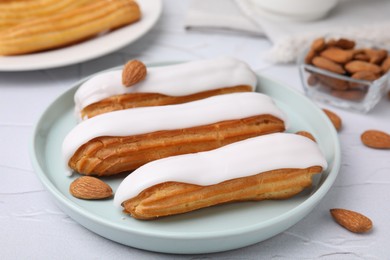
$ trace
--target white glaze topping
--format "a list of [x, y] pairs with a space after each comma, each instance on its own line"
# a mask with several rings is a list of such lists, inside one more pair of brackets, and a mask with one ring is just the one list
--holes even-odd
[[269, 96], [263, 94], [252, 92], [244, 92], [221, 95], [182, 104], [152, 107], [145, 107], [116, 111], [97, 116], [82, 122], [74, 127], [65, 138], [63, 143], [62, 150], [66, 163], [80, 146], [92, 139], [101, 136], [128, 136], [153, 132], [163, 130], [173, 130], [205, 125], [222, 121], [245, 118], [257, 115], [268, 114], [272, 115], [284, 121], [287, 128], [287, 119], [283, 112], [277, 107]]
[[216, 184], [227, 180], [249, 176], [272, 170], [287, 168], [305, 168], [313, 166], [322, 166], [324, 171], [327, 167], [327, 163], [317, 144], [308, 138], [296, 134], [280, 133], [275, 133], [256, 137], [237, 142], [214, 150], [190, 154], [169, 157], [151, 162], [142, 166], [127, 176], [122, 182], [115, 193], [114, 202], [116, 206], [120, 206], [122, 202], [134, 197], [144, 190], [157, 184], [172, 181], [200, 185], [204, 186]]
[[167, 66], [153, 67], [147, 69], [147, 76], [144, 80], [130, 87], [126, 87], [122, 85], [122, 71], [118, 70], [101, 73], [91, 78], [81, 85], [75, 94], [75, 112], [78, 117], [80, 111], [87, 106], [91, 104], [114, 95], [136, 92], [157, 93], [173, 96], [179, 96], [188, 95], [209, 90], [212, 90], [224, 87], [231, 87], [239, 85], [249, 85], [254, 89], [257, 82], [256, 76], [246, 63], [233, 58], [225, 58], [195, 61]]

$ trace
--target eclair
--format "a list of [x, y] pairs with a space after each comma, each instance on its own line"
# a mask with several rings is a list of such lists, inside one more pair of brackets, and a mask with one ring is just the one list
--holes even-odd
[[14, 55], [30, 53], [64, 46], [79, 42], [88, 38], [96, 36], [100, 33], [115, 29], [132, 23], [138, 21], [141, 17], [141, 11], [137, 3], [131, 0], [99, 0], [75, 9], [44, 17], [25, 21], [1, 31], [0, 38], [0, 55]]
[[124, 207], [124, 212], [138, 219], [150, 219], [184, 213], [220, 204], [238, 201], [276, 200], [289, 198], [299, 193], [312, 185], [312, 176], [320, 173], [327, 168], [327, 162], [316, 143], [303, 136], [285, 133], [275, 133], [246, 139], [214, 150], [190, 154], [180, 155], [154, 161], [142, 166], [127, 176], [121, 183], [115, 193], [114, 205]]
[[5, 29], [25, 21], [39, 18], [43, 18], [61, 13], [61, 12], [70, 11], [82, 6], [95, 2], [95, 0], [60, 0], [62, 1], [54, 0], [20, 0], [16, 1], [0, 1], [0, 30]]
[[286, 127], [286, 117], [269, 96], [259, 93], [250, 92], [246, 93], [237, 93], [215, 96], [200, 100], [181, 104], [153, 107], [145, 107], [115, 111], [108, 113], [83, 121], [72, 129], [65, 138], [63, 142], [63, 153], [65, 161], [71, 170], [87, 175], [107, 176], [133, 170], [148, 162], [175, 155], [204, 151], [218, 148], [233, 142], [264, 134], [284, 131]]
[[[103, 113], [130, 108], [150, 106], [157, 106], [177, 104], [193, 101], [217, 95], [239, 92], [250, 92], [255, 90], [257, 79], [255, 74], [246, 63], [236, 59], [224, 57], [212, 59], [187, 62], [173, 65], [145, 68], [142, 69], [143, 63], [138, 62], [133, 66], [125, 67], [123, 71], [119, 70], [104, 72], [92, 77], [81, 85], [74, 96], [76, 117], [80, 119], [87, 119]], [[122, 79], [127, 76], [126, 73], [134, 73], [133, 78], [141, 77], [135, 73], [146, 73], [142, 80], [130, 86], [125, 86]]]

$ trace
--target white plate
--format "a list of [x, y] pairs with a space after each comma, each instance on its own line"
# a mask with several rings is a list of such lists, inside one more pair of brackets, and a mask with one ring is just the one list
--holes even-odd
[[[43, 114], [36, 126], [30, 153], [34, 169], [61, 209], [76, 221], [99, 235], [120, 243], [138, 248], [165, 253], [209, 253], [239, 248], [265, 240], [289, 228], [303, 218], [316, 206], [329, 190], [338, 173], [340, 165], [340, 149], [336, 131], [325, 114], [304, 96], [288, 87], [259, 75], [258, 91], [273, 97], [278, 106], [285, 112], [290, 120], [289, 132], [305, 130], [313, 134], [325, 156], [329, 166], [327, 170], [315, 178], [313, 188], [305, 191], [290, 199], [278, 201], [244, 202], [212, 207], [184, 214], [151, 221], [141, 221], [124, 214], [114, 206], [112, 200], [96, 201], [88, 201], [77, 199], [71, 196], [68, 191], [70, 183], [79, 176], [66, 177], [61, 150], [62, 141], [66, 135], [76, 124], [73, 112], [73, 97], [76, 90], [85, 79], [77, 83], [69, 90], [52, 103]], [[115, 191], [124, 176], [114, 176], [104, 179]]]
[[31, 54], [15, 56], [0, 57], [0, 71], [25, 71], [52, 68], [75, 64], [99, 57], [115, 51], [133, 42], [142, 36], [152, 28], [157, 21], [162, 11], [162, 0], [136, 0], [140, 6], [142, 14], [141, 20], [137, 22], [95, 38], [67, 47]]

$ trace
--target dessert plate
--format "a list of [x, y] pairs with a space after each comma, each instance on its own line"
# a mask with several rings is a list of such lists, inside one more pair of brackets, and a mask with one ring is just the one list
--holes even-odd
[[[311, 132], [316, 139], [328, 162], [329, 166], [325, 172], [315, 178], [313, 188], [302, 193], [288, 200], [234, 203], [203, 209], [189, 213], [150, 221], [140, 221], [122, 213], [120, 209], [114, 207], [112, 199], [100, 201], [88, 201], [77, 199], [71, 196], [68, 191], [70, 183], [79, 175], [66, 176], [65, 163], [60, 152], [64, 136], [77, 124], [73, 114], [73, 96], [76, 90], [85, 79], [77, 83], [53, 102], [42, 115], [35, 128], [30, 153], [33, 166], [41, 181], [49, 191], [61, 209], [76, 221], [88, 229], [108, 239], [130, 246], [157, 252], [187, 254], [216, 252], [234, 249], [257, 243], [276, 235], [292, 226], [304, 217], [316, 206], [329, 190], [338, 173], [340, 165], [340, 149], [336, 131], [324, 113], [305, 97], [291, 88], [258, 74], [258, 91], [273, 97], [279, 107], [286, 113], [290, 120], [288, 132], [294, 132], [304, 130]], [[108, 178], [103, 178], [115, 191], [125, 175]]]
[[115, 51], [135, 41], [141, 37], [151, 29], [157, 21], [162, 11], [162, 0], [136, 0], [140, 6], [142, 14], [142, 19], [134, 24], [131, 24], [108, 33], [70, 46], [42, 52], [24, 55], [0, 57], [0, 71], [25, 71], [54, 68], [79, 63], [102, 56]]

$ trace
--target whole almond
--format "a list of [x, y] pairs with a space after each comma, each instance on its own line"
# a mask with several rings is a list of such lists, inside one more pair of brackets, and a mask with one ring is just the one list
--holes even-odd
[[330, 77], [325, 75], [319, 74], [316, 75], [316, 76], [319, 81], [332, 89], [337, 90], [345, 90], [349, 88], [349, 85], [347, 81], [335, 78]]
[[366, 94], [364, 89], [361, 90], [357, 89], [350, 89], [352, 90], [343, 91], [339, 91], [335, 90], [331, 92], [331, 95], [338, 98], [353, 101], [358, 101], [364, 98], [365, 94]]
[[348, 230], [355, 233], [362, 233], [367, 232], [371, 230], [373, 225], [371, 220], [367, 217], [357, 212], [345, 209], [336, 208], [334, 209], [330, 209], [330, 213], [335, 221], [342, 226]]
[[311, 49], [316, 52], [322, 51], [325, 47], [325, 40], [322, 36], [321, 38], [318, 38], [314, 40], [311, 46]]
[[377, 50], [375, 49], [370, 49], [366, 48], [368, 49], [364, 49], [365, 54], [370, 58], [369, 61], [369, 62], [374, 64], [378, 64], [378, 65], [383, 62], [383, 61], [387, 56], [387, 51], [382, 49]]
[[300, 135], [308, 138], [315, 142], [316, 142], [316, 141], [313, 135], [310, 133], [306, 131], [299, 131], [295, 133], [298, 135]]
[[[376, 74], [370, 71], [360, 71], [353, 74], [352, 74], [351, 78], [360, 80], [373, 81], [379, 78], [380, 77]], [[353, 82], [349, 82], [350, 88], [353, 89], [365, 89], [367, 86], [367, 84], [362, 84]]]
[[359, 54], [355, 54], [354, 57], [355, 60], [366, 61], [367, 63], [370, 59], [370, 57], [365, 54], [361, 53], [357, 53]]
[[316, 52], [314, 50], [310, 49], [305, 58], [305, 63], [308, 64], [312, 64], [312, 61], [315, 56], [316, 56]]
[[145, 79], [147, 72], [146, 66], [140, 61], [136, 60], [132, 60], [128, 62], [127, 62], [124, 67], [122, 73], [122, 81], [123, 85], [129, 87]]
[[340, 131], [342, 126], [342, 121], [340, 117], [338, 115], [331, 111], [327, 109], [322, 109], [328, 117], [334, 126], [337, 131]]
[[369, 147], [377, 149], [390, 149], [390, 135], [384, 132], [376, 130], [366, 130], [361, 136], [361, 140], [363, 144]]
[[331, 39], [327, 41], [325, 45], [325, 49], [326, 48], [334, 47], [335, 46], [337, 41], [335, 39]]
[[380, 74], [382, 71], [381, 67], [378, 66], [378, 65], [367, 62], [356, 60], [349, 62], [345, 65], [345, 69], [350, 73], [352, 74], [361, 71], [368, 71], [372, 72], [376, 74]]
[[345, 74], [345, 71], [342, 66], [326, 58], [317, 56], [318, 57], [314, 57], [312, 61], [313, 65], [314, 65], [319, 68], [323, 69], [339, 74]]
[[69, 191], [73, 196], [77, 198], [89, 200], [102, 199], [110, 197], [113, 195], [112, 189], [108, 184], [97, 178], [89, 176], [82, 176], [73, 181], [70, 185]]
[[370, 71], [359, 71], [355, 73], [350, 76], [355, 79], [362, 80], [373, 81], [377, 79], [378, 77], [378, 75]]
[[318, 77], [317, 79], [316, 75], [312, 74], [311, 73], [307, 80], [307, 82], [309, 86], [313, 86], [317, 85], [318, 81]]
[[390, 69], [390, 57], [387, 57], [383, 62], [381, 66], [382, 69], [384, 73], [387, 73]]
[[355, 56], [359, 54], [362, 54], [366, 55], [364, 49], [352, 49], [351, 51], [353, 52]]
[[335, 43], [335, 47], [336, 46], [343, 49], [350, 50], [348, 49], [353, 49], [355, 46], [355, 41], [344, 38], [342, 38], [338, 39]]
[[321, 56], [335, 62], [340, 64], [344, 64], [352, 60], [354, 54], [352, 51], [340, 49], [341, 48], [337, 48], [333, 47], [335, 48], [330, 48], [326, 49], [320, 53], [320, 57]]

